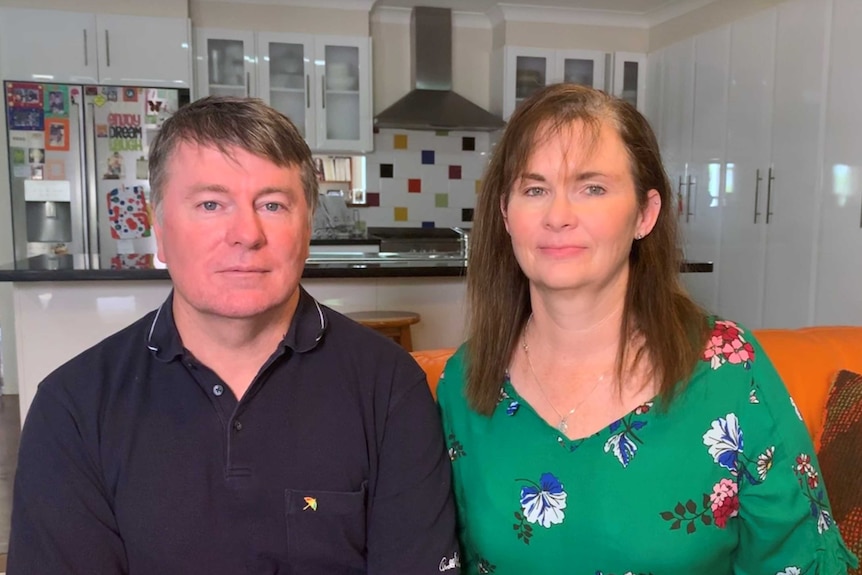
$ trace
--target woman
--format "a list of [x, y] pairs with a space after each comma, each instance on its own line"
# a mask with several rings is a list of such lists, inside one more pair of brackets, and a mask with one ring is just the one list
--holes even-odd
[[493, 154], [479, 197], [469, 265], [470, 334], [467, 343], [450, 359], [437, 391], [453, 465], [465, 573], [526, 574], [554, 573], [613, 574], [843, 574], [856, 559], [847, 551], [832, 520], [809, 435], [777, 373], [750, 332], [731, 322], [708, 317], [681, 289], [672, 197], [655, 138], [646, 120], [629, 104], [591, 89], [573, 85], [551, 85], [517, 108]]

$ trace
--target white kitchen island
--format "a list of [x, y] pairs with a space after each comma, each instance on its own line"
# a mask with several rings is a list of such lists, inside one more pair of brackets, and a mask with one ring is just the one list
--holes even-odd
[[[170, 279], [51, 281], [46, 274], [46, 281], [13, 281], [15, 327], [13, 341], [5, 341], [5, 358], [13, 347], [17, 365], [7, 361], [6, 375], [7, 393], [19, 392], [22, 423], [40, 381], [52, 371], [77, 354], [133, 322], [160, 305], [171, 290]], [[301, 283], [318, 301], [340, 312], [367, 310], [408, 310], [421, 314], [421, 322], [412, 327], [415, 350], [456, 346], [462, 341], [465, 315], [465, 280], [464, 276], [376, 277], [307, 277]]]

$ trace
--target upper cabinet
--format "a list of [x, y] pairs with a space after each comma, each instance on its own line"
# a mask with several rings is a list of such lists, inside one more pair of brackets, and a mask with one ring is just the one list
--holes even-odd
[[502, 115], [505, 121], [509, 118], [518, 104], [541, 88], [552, 83], [569, 82], [590, 86], [601, 89], [605, 88], [605, 54], [599, 51], [542, 49], [525, 47], [506, 46], [502, 50], [502, 56], [497, 57], [497, 66], [501, 66], [502, 72], [493, 75], [497, 80], [491, 90], [502, 92]]
[[371, 38], [365, 37], [317, 36], [294, 34], [240, 32], [228, 30], [198, 29], [195, 33], [198, 96], [216, 94], [258, 97], [292, 120], [312, 149], [316, 151], [366, 152], [373, 149], [371, 93]]
[[196, 35], [197, 83], [200, 97], [210, 94], [249, 95], [259, 97], [290, 118], [301, 132], [312, 149], [318, 151], [364, 152], [373, 149], [373, 134], [370, 37], [313, 36], [300, 34], [239, 32], [226, 30], [198, 29]]
[[646, 63], [647, 59], [645, 54], [625, 52], [617, 52], [608, 55], [608, 70], [612, 71], [608, 79], [607, 88], [610, 93], [625, 100], [642, 112], [646, 111], [645, 103], [646, 97], [647, 75]]
[[191, 87], [190, 21], [183, 18], [168, 18], [9, 8], [2, 8], [0, 12], [0, 72], [5, 80], [21, 80], [173, 87]]

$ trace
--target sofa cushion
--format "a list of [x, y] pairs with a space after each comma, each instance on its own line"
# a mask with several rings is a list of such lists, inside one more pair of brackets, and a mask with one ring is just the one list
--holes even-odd
[[862, 556], [862, 475], [860, 471], [862, 467], [862, 375], [842, 369], [836, 376], [827, 399], [819, 458], [824, 481], [828, 487], [833, 515], [848, 546], [858, 556]]

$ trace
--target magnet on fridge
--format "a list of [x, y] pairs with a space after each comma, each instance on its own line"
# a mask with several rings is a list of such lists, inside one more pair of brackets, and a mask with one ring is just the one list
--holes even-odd
[[37, 108], [41, 109], [43, 106], [43, 85], [34, 83], [9, 82], [7, 85], [7, 103], [10, 108]]
[[68, 93], [69, 89], [67, 86], [59, 85], [46, 85], [47, 97], [45, 101], [45, 114], [50, 116], [63, 117], [68, 116], [68, 101], [69, 97]]
[[109, 133], [108, 126], [107, 124], [96, 124], [95, 128], [96, 130], [96, 138], [107, 138]]
[[149, 178], [148, 169], [148, 161], [146, 157], [142, 156], [136, 160], [136, 178], [138, 179], [145, 180]]
[[94, 96], [98, 95], [98, 87], [96, 86], [85, 86], [84, 91], [85, 89], [85, 95], [88, 96]]
[[121, 179], [124, 174], [124, 163], [123, 158], [119, 152], [115, 152], [107, 158], [107, 168], [106, 172], [103, 176], [104, 179]]
[[138, 102], [138, 88], [124, 88], [123, 93], [123, 102]]
[[69, 143], [69, 120], [65, 118], [47, 118], [45, 128], [45, 149], [57, 151], [68, 151], [70, 146]]
[[41, 132], [44, 128], [44, 112], [41, 107], [37, 109], [15, 108], [9, 108], [8, 113], [8, 130], [37, 131]]

